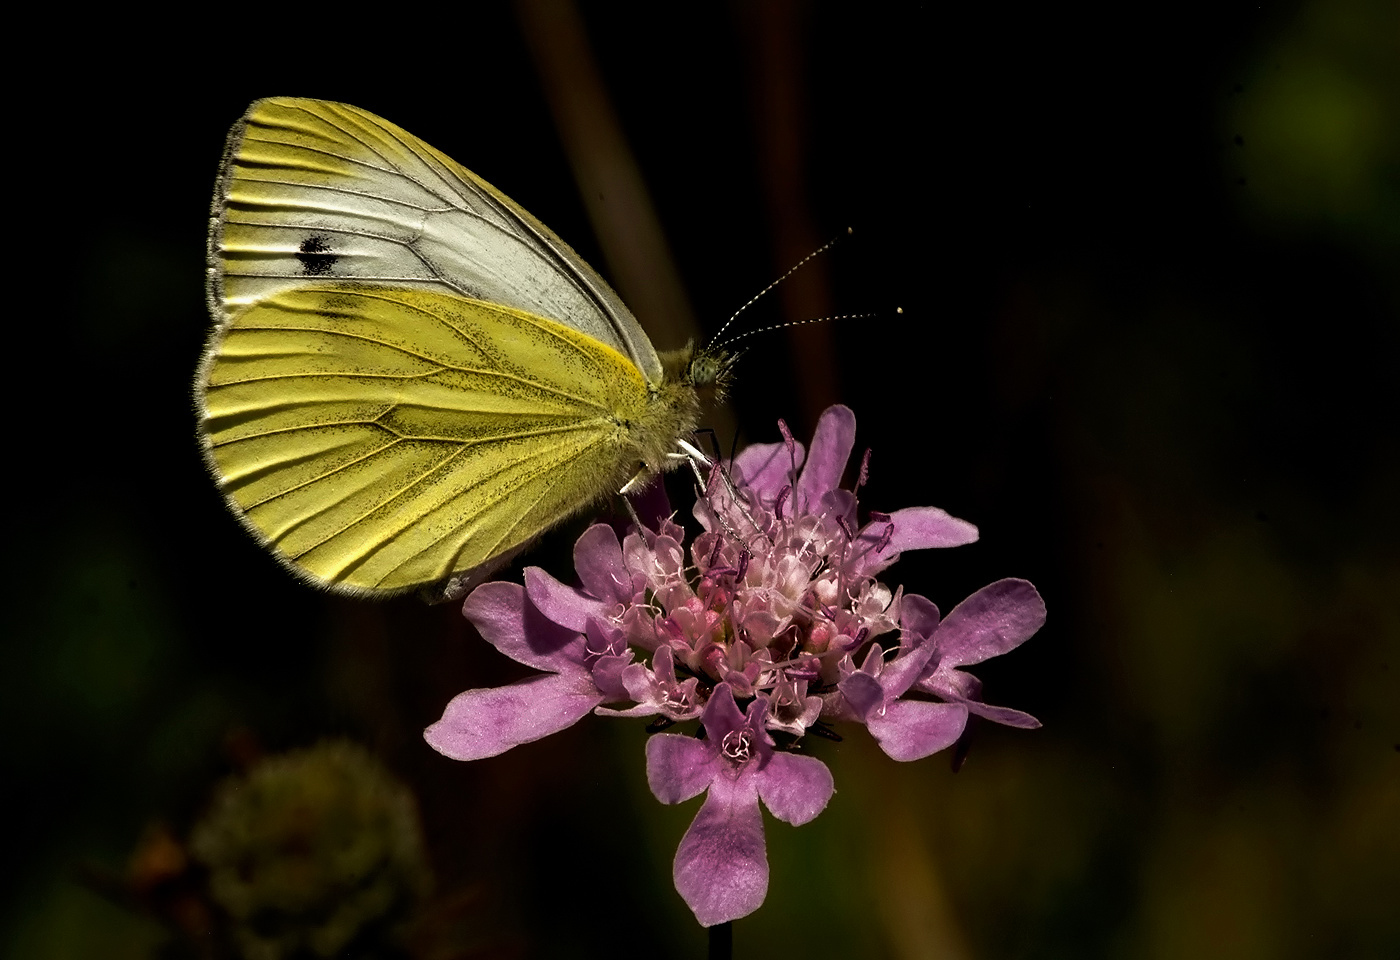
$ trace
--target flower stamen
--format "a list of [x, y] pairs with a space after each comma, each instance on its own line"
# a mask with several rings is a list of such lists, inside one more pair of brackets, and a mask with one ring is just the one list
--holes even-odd
[[748, 761], [752, 754], [752, 745], [750, 732], [746, 729], [737, 729], [726, 733], [721, 744], [721, 751], [729, 759], [738, 765], [742, 765]]

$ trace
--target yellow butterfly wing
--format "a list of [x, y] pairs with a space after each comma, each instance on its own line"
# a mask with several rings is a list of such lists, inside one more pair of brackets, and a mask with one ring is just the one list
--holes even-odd
[[693, 429], [699, 401], [684, 371], [666, 371], [640, 326], [602, 279], [550, 231], [489, 184], [395, 125], [354, 107], [310, 99], [256, 101], [230, 134], [211, 217], [209, 294], [216, 325], [195, 386], [207, 459], [228, 500], [245, 525], [297, 574], [331, 589], [354, 594], [386, 594], [439, 584], [465, 572], [489, 567], [551, 526], [616, 489], [640, 467], [658, 471], [677, 438]]
[[636, 366], [609, 346], [555, 322], [499, 306], [427, 291], [319, 282], [284, 291], [242, 309], [225, 333], [204, 394], [208, 450], [228, 496], [252, 530], [295, 570], [325, 585], [363, 593], [402, 591], [443, 581], [457, 571], [479, 566], [532, 538], [619, 484], [634, 462], [628, 424], [646, 420], [650, 394]]

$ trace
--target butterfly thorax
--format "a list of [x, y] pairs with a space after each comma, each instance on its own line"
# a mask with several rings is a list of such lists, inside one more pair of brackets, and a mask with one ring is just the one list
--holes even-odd
[[676, 438], [689, 437], [694, 431], [700, 418], [701, 400], [697, 387], [689, 375], [693, 360], [693, 348], [689, 344], [679, 350], [661, 353], [664, 376], [661, 382], [650, 386], [650, 397], [644, 412], [633, 422], [627, 425], [630, 438], [637, 451], [637, 456], [649, 473], [657, 474], [680, 463], [669, 455], [676, 453]]

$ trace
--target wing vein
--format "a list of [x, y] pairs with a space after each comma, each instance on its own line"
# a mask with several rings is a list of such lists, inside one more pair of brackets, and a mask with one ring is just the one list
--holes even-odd
[[[374, 514], [387, 508], [396, 501], [400, 501], [451, 465], [471, 449], [464, 443], [429, 469], [422, 471], [409, 482], [400, 487], [390, 496], [370, 508], [294, 556], [299, 558], [350, 530]], [[471, 484], [458, 489], [453, 499], [458, 499], [492, 479], [499, 477], [508, 469], [539, 459], [540, 455], [549, 452], [548, 448], [543, 448], [539, 453], [516, 459], [493, 471], [483, 472], [479, 478]], [[348, 498], [348, 494], [309, 514], [278, 534], [278, 539], [286, 536], [302, 525], [323, 514], [344, 502]], [[395, 536], [422, 520], [422, 516], [416, 516], [409, 524], [395, 527]], [[343, 468], [339, 468], [312, 482], [320, 482], [333, 476]], [[387, 545], [387, 541], [380, 544], [378, 550]], [[359, 561], [364, 563], [368, 556]], [[481, 515], [479, 510], [474, 516]]]
[[[526, 516], [537, 507], [549, 490], [548, 484], [541, 484], [539, 493], [531, 502], [529, 508], [518, 512], [515, 521], [509, 524], [502, 533], [493, 539], [487, 556], [498, 554], [500, 546], [509, 539], [510, 533], [518, 529]], [[429, 544], [417, 552], [414, 556], [421, 557], [448, 538], [460, 528], [460, 525], [431, 540]], [[540, 461], [545, 459], [544, 454], [559, 453], [558, 447], [555, 450], [543, 450], [530, 458], [514, 461], [510, 466], [516, 466], [531, 460]], [[557, 464], [563, 464], [577, 456], [577, 452], [570, 450], [573, 456], [555, 456], [551, 462]], [[504, 474], [505, 467], [494, 473], [483, 477], [477, 485]], [[587, 445], [581, 443], [577, 446], [580, 452], [587, 449]], [[484, 511], [479, 510], [471, 518], [480, 517]], [[406, 565], [408, 561], [404, 561], [399, 567]]]

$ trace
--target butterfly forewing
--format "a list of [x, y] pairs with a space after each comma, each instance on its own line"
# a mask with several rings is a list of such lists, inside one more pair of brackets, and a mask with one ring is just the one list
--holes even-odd
[[610, 287], [559, 238], [488, 183], [402, 129], [359, 108], [324, 101], [280, 98], [257, 101], [231, 135], [216, 196], [210, 246], [211, 296], [216, 314], [228, 315], [309, 280], [338, 279], [439, 291], [513, 307], [552, 319], [611, 346], [632, 360], [651, 383], [663, 378], [659, 358], [644, 332]]

